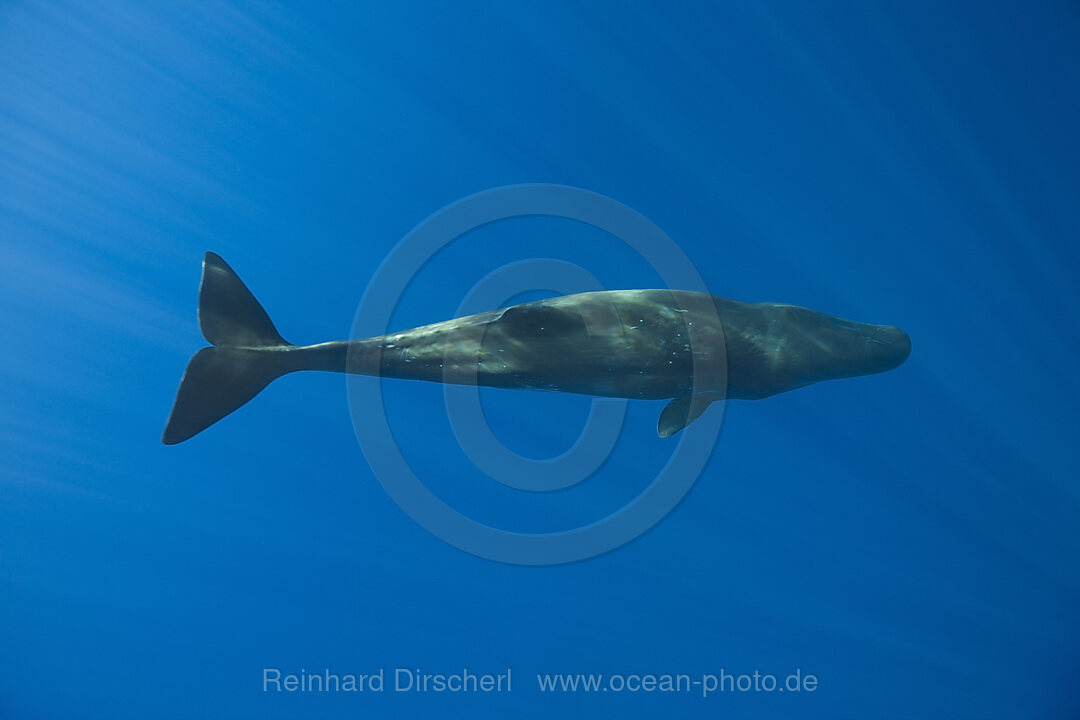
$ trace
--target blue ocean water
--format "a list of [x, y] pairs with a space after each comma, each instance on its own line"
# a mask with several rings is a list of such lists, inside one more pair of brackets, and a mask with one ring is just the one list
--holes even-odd
[[[1075, 718], [1080, 716], [1080, 453], [1076, 441], [1080, 170], [1080, 14], [1075, 3], [579, 3], [7, 3], [0, 6], [0, 287], [4, 352], [0, 413], [0, 718], [380, 717]], [[293, 343], [346, 339], [368, 280], [403, 236], [433, 212], [482, 190], [521, 183], [556, 183], [590, 189], [634, 208], [678, 242], [714, 293], [741, 300], [790, 302], [851, 319], [902, 326], [914, 341], [911, 360], [892, 373], [814, 385], [758, 402], [729, 402], [717, 450], [689, 496], [653, 530], [614, 552], [572, 564], [527, 568], [476, 558], [431, 536], [389, 498], [356, 442], [342, 376], [302, 372], [277, 381], [248, 405], [187, 443], [167, 448], [158, 441], [188, 356], [204, 345], [194, 315], [201, 257], [212, 249], [230, 262]], [[654, 428], [662, 402], [633, 402], [616, 451], [598, 476], [564, 493], [522, 495], [481, 475], [456, 443], [437, 384], [385, 381], [386, 413], [404, 457], [440, 498], [481, 521], [532, 533], [588, 523], [635, 497], [671, 452]], [[609, 288], [656, 287], [657, 272], [614, 237], [566, 219], [522, 218], [479, 228], [431, 259], [403, 297], [391, 323], [398, 329], [447, 319], [483, 275], [522, 258], [554, 257], [583, 266]], [[494, 435], [521, 455], [546, 458], [571, 446], [586, 420], [587, 397], [491, 390], [482, 394]], [[751, 674], [815, 676], [800, 692], [627, 690], [610, 684], [613, 676]], [[511, 692], [393, 692], [394, 671], [512, 673]], [[287, 674], [387, 674], [384, 692], [279, 691], [263, 682], [268, 668]], [[608, 691], [542, 692], [538, 674], [602, 674]]]

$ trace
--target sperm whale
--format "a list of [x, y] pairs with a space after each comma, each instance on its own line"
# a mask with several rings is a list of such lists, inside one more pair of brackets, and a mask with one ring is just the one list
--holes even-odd
[[910, 338], [897, 327], [859, 323], [796, 306], [776, 303], [746, 303], [702, 293], [674, 290], [612, 290], [554, 297], [375, 337], [302, 346], [285, 341], [253, 294], [220, 256], [209, 251], [204, 258], [198, 309], [199, 328], [211, 346], [199, 350], [189, 361], [162, 437], [165, 445], [184, 442], [248, 402], [275, 378], [300, 370], [326, 371], [415, 380], [670, 401], [660, 415], [657, 428], [660, 437], [670, 437], [700, 416], [712, 401], [723, 399], [760, 399], [817, 382], [884, 372], [903, 364], [911, 352]]

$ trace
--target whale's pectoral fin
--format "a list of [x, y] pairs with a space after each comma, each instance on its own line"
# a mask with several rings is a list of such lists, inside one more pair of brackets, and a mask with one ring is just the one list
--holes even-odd
[[661, 438], [669, 438], [686, 427], [699, 417], [714, 400], [706, 395], [697, 395], [678, 397], [672, 400], [662, 411], [658, 421], [657, 431]]

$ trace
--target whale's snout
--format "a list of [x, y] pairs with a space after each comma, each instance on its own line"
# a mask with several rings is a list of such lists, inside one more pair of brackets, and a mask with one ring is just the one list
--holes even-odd
[[874, 366], [871, 372], [884, 372], [895, 368], [904, 363], [911, 354], [911, 340], [907, 333], [894, 326], [873, 326], [873, 331], [867, 334], [865, 339], [868, 343], [870, 359]]

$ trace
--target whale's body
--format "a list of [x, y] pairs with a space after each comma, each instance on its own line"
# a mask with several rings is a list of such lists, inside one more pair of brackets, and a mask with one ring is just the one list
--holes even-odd
[[200, 291], [199, 320], [204, 336], [215, 346], [201, 349], [189, 363], [163, 436], [166, 445], [184, 441], [244, 404], [276, 377], [299, 370], [333, 371], [385, 377], [642, 399], [673, 399], [661, 415], [657, 431], [666, 438], [694, 420], [714, 399], [758, 399], [820, 381], [882, 372], [899, 366], [910, 355], [910, 339], [896, 327], [852, 322], [796, 306], [771, 303], [750, 304], [701, 293], [673, 290], [618, 290], [559, 296], [372, 338], [299, 346], [285, 342], [253, 295], [220, 256], [207, 252]]

